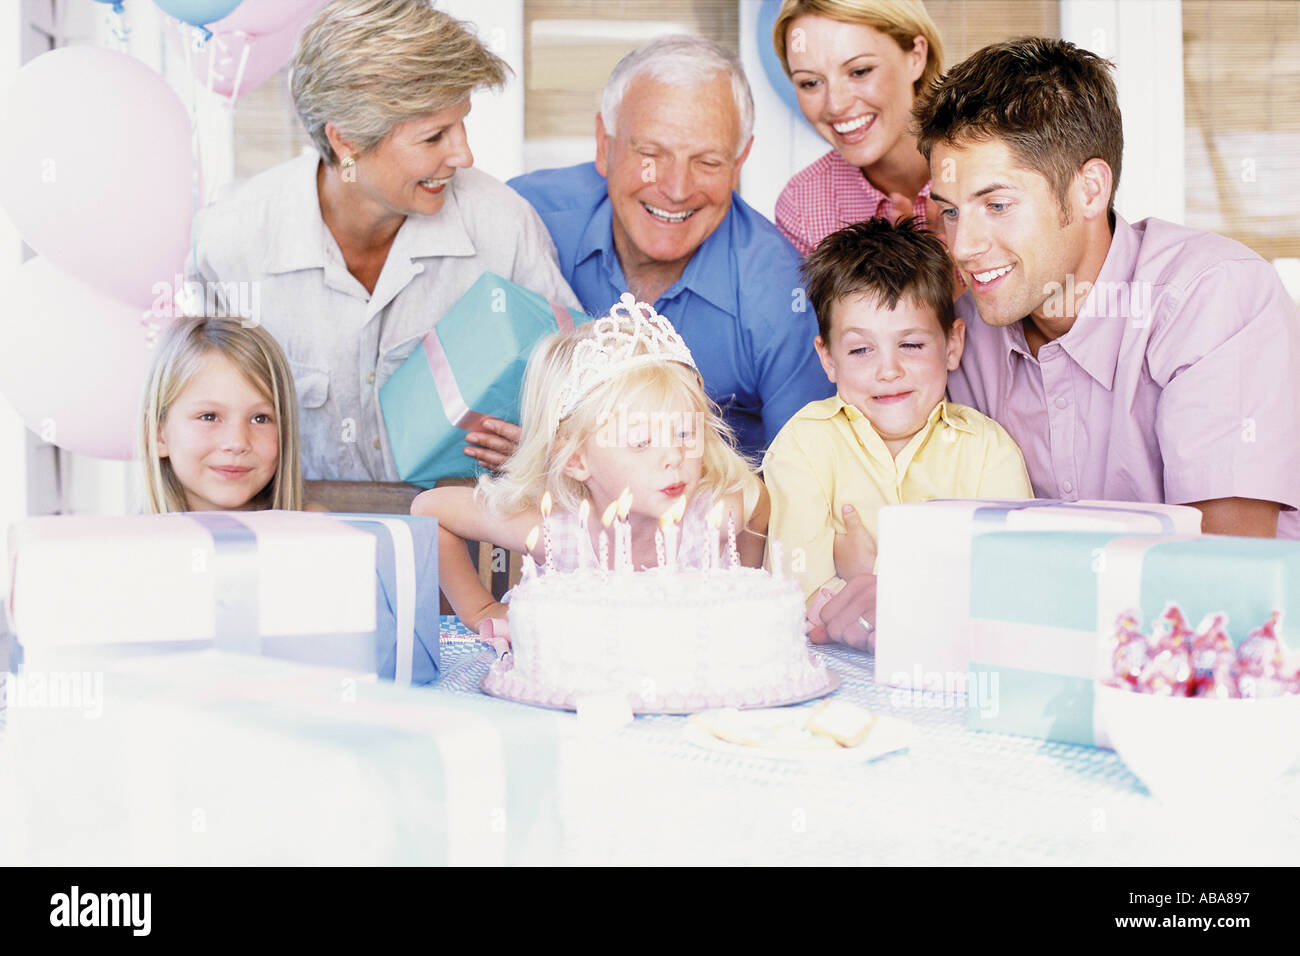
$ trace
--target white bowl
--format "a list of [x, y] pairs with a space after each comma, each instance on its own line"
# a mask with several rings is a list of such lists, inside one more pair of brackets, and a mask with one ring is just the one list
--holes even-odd
[[1095, 697], [1098, 724], [1129, 769], [1142, 780], [1152, 794], [1166, 804], [1204, 803], [1207, 799], [1238, 801], [1263, 794], [1300, 756], [1300, 694], [1264, 699], [1223, 699], [1172, 697], [1139, 693], [1097, 683]]

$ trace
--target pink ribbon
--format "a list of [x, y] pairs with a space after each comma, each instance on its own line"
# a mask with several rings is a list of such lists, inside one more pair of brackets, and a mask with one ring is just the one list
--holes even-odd
[[[492, 416], [470, 409], [457, 383], [448, 357], [438, 337], [435, 326], [424, 338], [422, 343], [435, 387], [448, 419], [454, 427], [468, 431], [479, 430], [484, 419]], [[568, 310], [556, 302], [548, 300], [561, 332], [571, 332], [574, 328], [574, 321]]]

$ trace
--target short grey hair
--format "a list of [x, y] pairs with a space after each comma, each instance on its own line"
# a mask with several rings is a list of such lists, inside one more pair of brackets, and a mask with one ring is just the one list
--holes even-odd
[[309, 23], [297, 44], [289, 82], [299, 117], [322, 158], [332, 166], [338, 162], [324, 129], [331, 122], [364, 152], [376, 147], [398, 124], [448, 110], [465, 100], [478, 87], [502, 87], [511, 68], [479, 40], [470, 26], [430, 6], [429, 0], [333, 0]]
[[702, 37], [677, 33], [653, 39], [625, 56], [612, 71], [602, 95], [601, 114], [605, 131], [611, 135], [615, 133], [619, 108], [632, 80], [640, 76], [648, 76], [660, 82], [675, 86], [692, 86], [708, 83], [721, 73], [729, 80], [742, 134], [735, 151], [738, 157], [751, 138], [754, 124], [754, 107], [751, 89], [738, 56], [720, 44]]

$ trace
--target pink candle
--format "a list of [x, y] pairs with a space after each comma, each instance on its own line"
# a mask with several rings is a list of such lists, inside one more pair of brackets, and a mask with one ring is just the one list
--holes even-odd
[[780, 542], [776, 540], [770, 540], [769, 544], [771, 552], [771, 558], [772, 568], [774, 576], [778, 578], [782, 576], [782, 550]]
[[[521, 576], [525, 580], [536, 576], [536, 565], [531, 553], [524, 553], [521, 564]], [[527, 552], [532, 552], [536, 547], [539, 534], [539, 526], [534, 526], [526, 537], [525, 545]]]
[[590, 502], [585, 499], [580, 503], [579, 516], [581, 545], [578, 551], [578, 570], [584, 569], [588, 562], [586, 556], [590, 540], [589, 524]]
[[554, 558], [551, 533], [549, 525], [549, 518], [552, 507], [552, 499], [548, 490], [543, 496], [541, 502], [543, 537], [545, 556], [545, 566], [548, 573], [554, 571]]
[[658, 565], [662, 569], [665, 565], [665, 545], [663, 529], [661, 528], [655, 531], [656, 552]]
[[729, 566], [734, 568], [740, 564], [737, 546], [737, 536], [734, 515], [730, 515], [728, 521], [728, 558]]
[[619, 521], [615, 526], [616, 533], [615, 537], [616, 553], [615, 557], [616, 569], [626, 572], [634, 571], [632, 556], [632, 546], [630, 525], [627, 520], [632, 502], [632, 496], [629, 488], [625, 488], [617, 500]]
[[[599, 564], [602, 577], [606, 576], [609, 570], [609, 545], [607, 532], [617, 513], [619, 501], [615, 500], [604, 511], [601, 518], [602, 528], [599, 541]], [[617, 526], [615, 526], [616, 546], [617, 548]]]

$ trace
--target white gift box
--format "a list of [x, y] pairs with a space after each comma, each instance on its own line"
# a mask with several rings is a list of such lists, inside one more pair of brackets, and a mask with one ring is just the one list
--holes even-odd
[[[971, 539], [990, 531], [1087, 531], [1153, 535], [1200, 534], [1201, 511], [1188, 506], [1125, 502], [1032, 500], [1009, 501], [967, 499], [893, 505], [880, 509], [878, 521], [878, 582], [875, 672], [877, 682], [923, 690], [963, 693], [970, 669], [973, 626], [971, 615]], [[1017, 575], [1017, 567], [1007, 566], [1004, 573]]]
[[10, 616], [13, 639], [20, 646], [24, 669], [67, 668], [119, 654], [218, 646], [231, 650], [287, 656], [373, 671], [375, 616], [375, 536], [327, 515], [268, 511], [231, 513], [209, 512], [123, 517], [57, 516], [32, 518], [14, 525], [9, 536]]
[[9, 713], [28, 712], [0, 741], [0, 862], [27, 865], [489, 865], [547, 862], [558, 853], [560, 832], [555, 807], [558, 714], [427, 688], [403, 687], [325, 667], [211, 651], [114, 660], [77, 706], [11, 699]]

